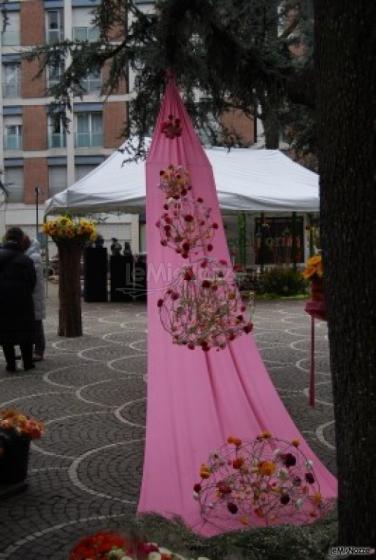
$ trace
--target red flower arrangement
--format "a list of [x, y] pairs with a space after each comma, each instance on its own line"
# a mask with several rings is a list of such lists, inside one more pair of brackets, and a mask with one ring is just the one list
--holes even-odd
[[181, 136], [183, 128], [180, 119], [175, 117], [174, 115], [170, 114], [167, 120], [162, 122], [161, 131], [167, 138], [172, 139], [176, 138]]
[[160, 171], [160, 182], [159, 186], [164, 193], [165, 193], [166, 199], [171, 199], [178, 200], [181, 196], [185, 196], [190, 189], [191, 191], [190, 177], [188, 171], [182, 166], [175, 166], [171, 164], [165, 169]]
[[116, 533], [110, 532], [99, 532], [95, 534], [81, 538], [70, 553], [69, 560], [85, 560], [89, 558], [93, 560], [103, 560], [107, 558], [109, 553], [115, 549], [127, 548], [128, 544], [125, 538]]
[[[182, 556], [159, 546], [153, 543], [147, 543], [134, 539], [126, 539], [120, 534], [109, 531], [103, 531], [81, 538], [74, 547], [69, 556], [69, 560], [186, 560]], [[208, 560], [205, 557], [201, 560]]]
[[281, 524], [297, 520], [301, 522], [311, 521], [326, 513], [332, 505], [332, 501], [322, 499], [320, 487], [313, 469], [313, 462], [309, 460], [299, 448], [300, 443], [297, 438], [289, 442], [274, 437], [268, 432], [263, 432], [254, 440], [243, 442], [238, 438], [231, 436], [220, 450], [211, 454], [207, 463], [200, 466], [200, 482], [193, 486], [193, 496], [199, 503], [204, 520], [228, 524], [229, 517], [233, 520], [235, 526], [252, 525], [257, 519], [259, 524], [261, 519], [265, 525]]
[[221, 349], [225, 348], [227, 344], [241, 334], [251, 332], [252, 326], [245, 313], [246, 309], [239, 295], [232, 272], [225, 261], [217, 261], [213, 259], [203, 258], [195, 263], [182, 268], [177, 278], [166, 291], [163, 297], [157, 302], [163, 327], [170, 333], [175, 344], [185, 345], [192, 350], [197, 347], [207, 351], [214, 347]]
[[[128, 539], [117, 533], [109, 531], [103, 531], [81, 538], [70, 553], [69, 560], [102, 560], [121, 559], [122, 557], [142, 559], [147, 559], [149, 554], [153, 552], [161, 553], [159, 547], [152, 543], [146, 543]], [[161, 556], [161, 560], [170, 560], [171, 556], [164, 555], [162, 551]]]

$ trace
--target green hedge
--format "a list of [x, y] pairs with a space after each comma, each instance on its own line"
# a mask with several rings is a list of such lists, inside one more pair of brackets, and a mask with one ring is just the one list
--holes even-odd
[[299, 294], [306, 293], [308, 284], [306, 280], [303, 277], [301, 273], [290, 268], [276, 267], [264, 273], [259, 281], [259, 293], [264, 294], [275, 294], [281, 296], [291, 296]]
[[184, 524], [179, 522], [170, 522], [158, 516], [142, 516], [137, 519], [135, 529], [137, 533], [143, 535], [147, 540], [157, 542], [160, 546], [164, 546], [189, 558], [206, 557], [212, 560], [323, 560], [328, 558], [329, 549], [336, 545], [337, 531], [336, 510], [322, 519], [309, 525], [298, 526], [288, 525], [270, 528], [247, 529], [206, 539], [201, 538], [190, 531]]

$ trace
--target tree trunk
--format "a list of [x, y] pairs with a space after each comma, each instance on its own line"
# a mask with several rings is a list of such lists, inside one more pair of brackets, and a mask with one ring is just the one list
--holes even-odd
[[325, 276], [325, 290], [327, 305], [336, 430], [338, 478], [339, 545], [376, 546], [376, 486], [375, 481], [376, 439], [376, 193], [374, 178], [375, 151], [374, 104], [376, 98], [374, 54], [376, 50], [375, 39], [376, 2], [368, 0], [315, 0], [315, 49], [318, 92], [319, 156], [321, 203], [321, 226]]
[[256, 93], [261, 109], [261, 119], [264, 131], [265, 147], [267, 149], [279, 149], [280, 125], [278, 114], [278, 108], [281, 101], [280, 94], [277, 89], [276, 85], [271, 85], [268, 91], [259, 88]]
[[277, 114], [277, 108], [272, 107], [268, 107], [263, 110], [263, 116], [262, 120], [264, 129], [265, 143], [265, 149], [278, 149], [279, 147], [280, 126]]
[[58, 335], [66, 337], [75, 337], [82, 336], [81, 300], [80, 263], [82, 250], [81, 245], [72, 241], [58, 244], [59, 260], [59, 320]]

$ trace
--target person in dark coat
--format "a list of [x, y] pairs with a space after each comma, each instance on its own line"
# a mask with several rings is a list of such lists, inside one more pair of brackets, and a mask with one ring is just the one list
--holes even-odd
[[36, 275], [33, 261], [23, 253], [24, 232], [19, 228], [13, 227], [6, 232], [5, 241], [0, 249], [0, 341], [6, 361], [6, 370], [12, 372], [16, 372], [15, 344], [20, 346], [24, 370], [28, 370], [35, 367], [32, 360], [32, 355], [34, 332], [34, 308], [32, 295], [36, 282]]

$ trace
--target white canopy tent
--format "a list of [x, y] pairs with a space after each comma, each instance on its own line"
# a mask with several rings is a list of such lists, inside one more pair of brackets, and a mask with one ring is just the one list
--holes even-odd
[[[224, 148], [213, 148], [205, 150], [212, 165], [221, 209], [226, 211], [261, 212], [319, 212], [319, 196], [318, 175], [296, 163], [277, 150], [251, 149], [233, 149], [229, 151]], [[45, 214], [67, 211], [85, 213], [96, 213], [117, 211], [139, 213], [144, 211], [145, 201], [145, 162], [141, 161], [123, 164], [126, 155], [116, 149], [105, 161], [83, 178], [48, 200], [46, 204]]]

